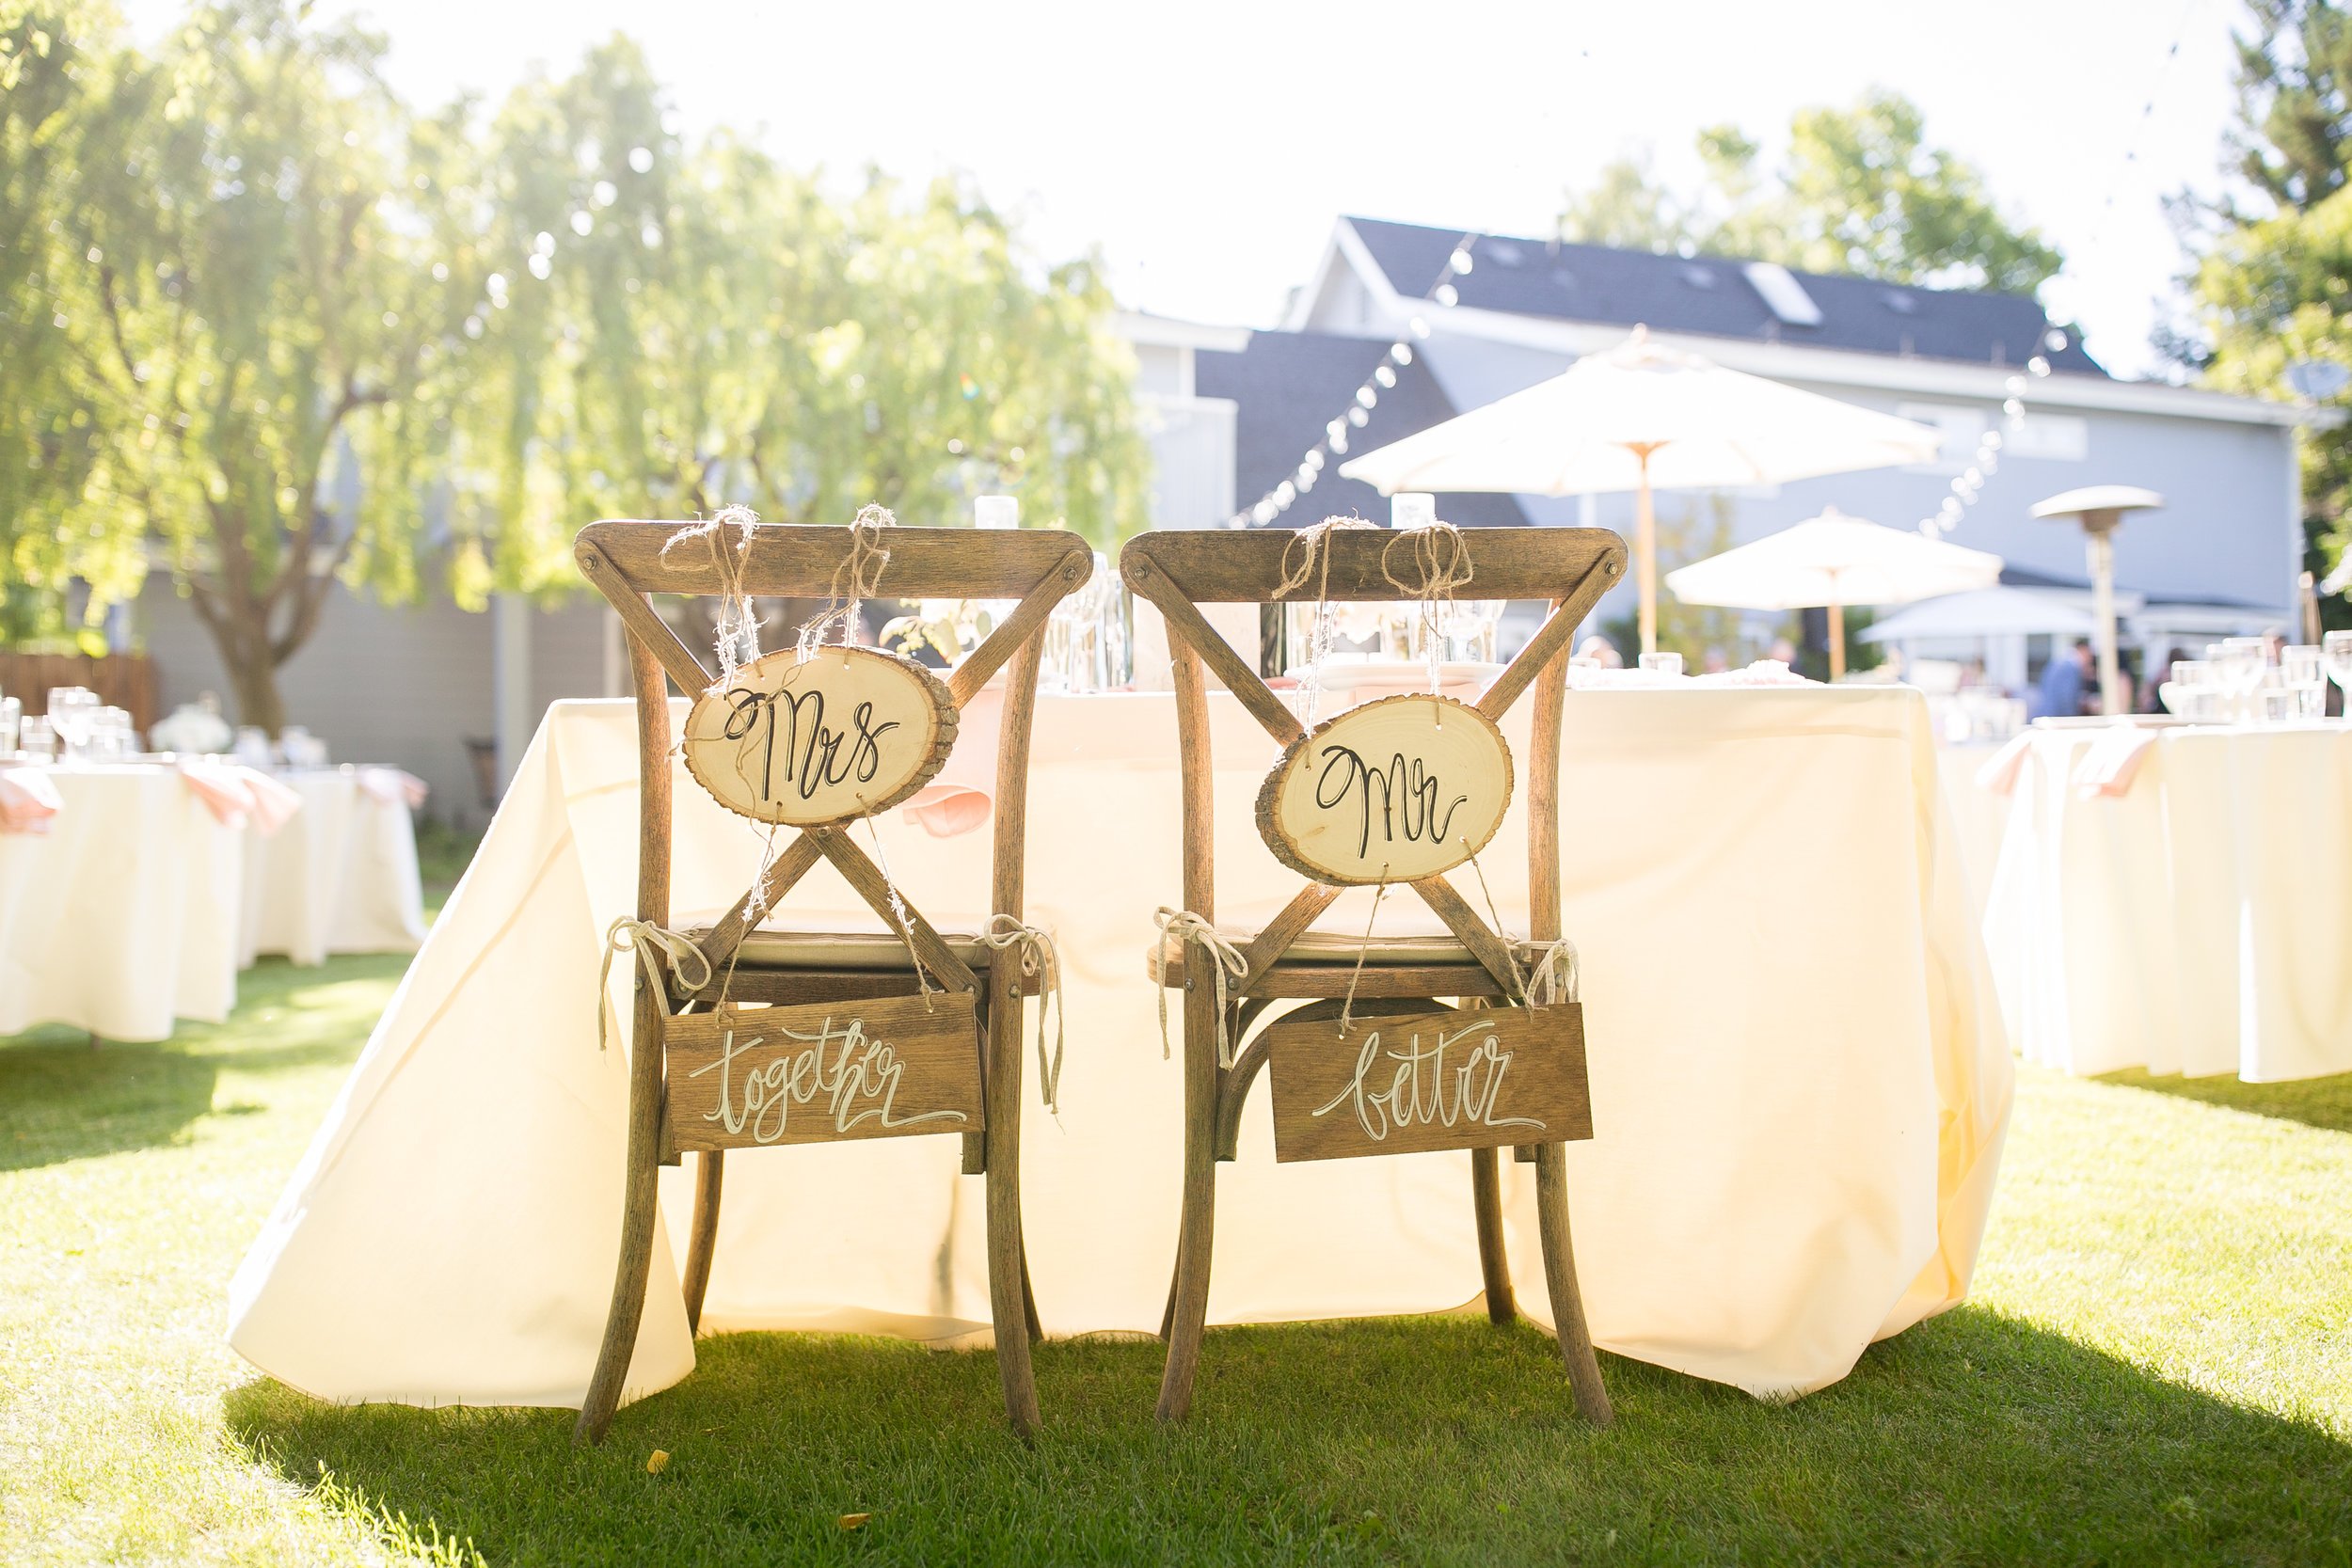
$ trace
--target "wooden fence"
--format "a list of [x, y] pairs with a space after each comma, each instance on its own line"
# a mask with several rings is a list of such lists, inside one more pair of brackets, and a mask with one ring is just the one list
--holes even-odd
[[158, 719], [155, 671], [151, 657], [144, 654], [96, 656], [15, 653], [0, 650], [0, 694], [21, 698], [26, 715], [46, 712], [47, 692], [54, 688], [81, 686], [95, 691], [103, 703], [129, 710], [134, 726], [143, 733]]

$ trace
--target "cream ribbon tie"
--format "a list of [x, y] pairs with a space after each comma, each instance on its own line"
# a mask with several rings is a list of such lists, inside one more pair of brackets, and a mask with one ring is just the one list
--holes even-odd
[[[1024, 924], [1012, 914], [993, 914], [978, 935], [979, 943], [996, 953], [1018, 951], [1019, 972], [1025, 982], [1034, 980], [1036, 984], [1023, 989], [1039, 998], [1037, 1046], [1041, 1094], [1047, 1112], [1058, 1117], [1058, 1082], [1063, 1066], [1066, 1038], [1066, 1005], [1062, 1000], [1058, 956], [1051, 932], [1041, 927]], [[1046, 1012], [1050, 1004], [1055, 1013], [1054, 1043], [1048, 1058]]]
[[1234, 1062], [1228, 1017], [1230, 986], [1248, 974], [1248, 958], [1207, 920], [1193, 911], [1161, 907], [1153, 917], [1162, 938], [1153, 954], [1153, 978], [1159, 989], [1159, 1016], [1164, 1061], [1171, 1055], [1168, 1021], [1166, 961], [1170, 939], [1203, 949], [1212, 960], [1209, 966], [1216, 1006], [1218, 1060], [1220, 1067], [1231, 1069]]
[[1551, 941], [1534, 959], [1522, 995], [1529, 1007], [1541, 1007], [1564, 1002], [1571, 1004], [1579, 1003], [1581, 990], [1581, 958], [1573, 940], [1564, 936]]
[[[598, 1024], [598, 1051], [608, 1049], [609, 979], [614, 958], [633, 955], [658, 989], [665, 985], [661, 960], [665, 956], [688, 990], [700, 990], [711, 984], [712, 973], [707, 955], [684, 934], [644, 920], [624, 916], [615, 919], [608, 928], [599, 978]], [[699, 968], [700, 979], [691, 978], [691, 969]]]

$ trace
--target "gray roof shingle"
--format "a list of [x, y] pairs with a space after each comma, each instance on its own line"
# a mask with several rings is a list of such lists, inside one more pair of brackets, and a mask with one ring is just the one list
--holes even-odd
[[[1926, 289], [1846, 276], [1794, 274], [1822, 313], [1820, 325], [1808, 326], [1780, 321], [1747, 278], [1739, 260], [1704, 255], [1689, 257], [1505, 236], [1484, 236], [1473, 244], [1473, 271], [1455, 281], [1461, 305], [1520, 315], [1765, 341], [1778, 341], [1848, 351], [1989, 364], [2022, 365], [2042, 347], [2051, 324], [2038, 303], [2026, 295]], [[1462, 235], [1454, 230], [1353, 217], [1347, 219], [1396, 293], [1411, 300], [1433, 288]], [[2071, 332], [2065, 348], [2049, 355], [2054, 371], [2106, 376]]]

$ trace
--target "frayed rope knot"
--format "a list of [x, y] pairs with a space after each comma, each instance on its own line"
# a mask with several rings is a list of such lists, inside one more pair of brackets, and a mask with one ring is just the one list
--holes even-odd
[[1248, 958], [1207, 920], [1192, 911], [1161, 907], [1153, 917], [1162, 938], [1153, 954], [1152, 977], [1159, 986], [1159, 1018], [1165, 1061], [1171, 1053], [1168, 1023], [1166, 968], [1170, 940], [1200, 948], [1207, 953], [1216, 1008], [1218, 1064], [1229, 1069], [1234, 1065], [1229, 1018], [1230, 985], [1248, 974]]
[[[607, 1050], [609, 1008], [607, 1003], [610, 974], [615, 957], [634, 955], [656, 988], [664, 986], [661, 959], [665, 956], [688, 990], [700, 990], [711, 984], [712, 973], [707, 955], [684, 934], [644, 920], [622, 915], [608, 927], [599, 980], [598, 1051]], [[700, 979], [692, 978], [691, 969], [699, 969]]]
[[1577, 948], [1571, 939], [1564, 936], [1550, 942], [1534, 959], [1522, 993], [1529, 1007], [1540, 1007], [1564, 1002], [1573, 1004], [1580, 1000], [1581, 958]]
[[[735, 505], [724, 508], [707, 520], [677, 530], [663, 545], [660, 553], [665, 562], [672, 549], [691, 539], [707, 539], [721, 585], [714, 648], [721, 673], [713, 690], [730, 682], [739, 668], [758, 658], [757, 623], [743, 585], [745, 565], [759, 519], [749, 507]], [[730, 553], [723, 537], [729, 524], [740, 530], [739, 545]]]
[[[1051, 933], [1041, 927], [1024, 924], [1014, 915], [1000, 913], [993, 916], [977, 936], [982, 945], [997, 953], [1018, 952], [1019, 972], [1025, 981], [1035, 981], [1035, 986], [1023, 988], [1040, 999], [1037, 1047], [1041, 1098], [1048, 1112], [1058, 1117], [1058, 1083], [1063, 1065], [1066, 1037], [1066, 1007], [1062, 1001], [1058, 956]], [[1055, 1011], [1054, 1045], [1049, 1058], [1046, 1041], [1047, 1029], [1046, 1011], [1049, 1004]]]
[[861, 509], [849, 526], [850, 547], [835, 570], [829, 587], [828, 610], [801, 627], [797, 644], [798, 659], [806, 662], [836, 624], [841, 628], [843, 645], [852, 642], [862, 601], [876, 596], [882, 573], [892, 553], [882, 543], [883, 530], [897, 526], [897, 518], [888, 509], [871, 502]]

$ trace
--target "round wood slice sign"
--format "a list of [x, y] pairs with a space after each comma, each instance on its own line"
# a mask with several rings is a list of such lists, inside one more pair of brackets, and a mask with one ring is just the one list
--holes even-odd
[[911, 797], [937, 773], [953, 745], [958, 717], [945, 683], [923, 666], [887, 652], [859, 646], [826, 646], [803, 660], [793, 648], [769, 654], [738, 670], [732, 679], [700, 697], [688, 714], [681, 750], [689, 771], [722, 805], [757, 821], [801, 826], [844, 821], [877, 814]]
[[1493, 721], [1465, 703], [1430, 694], [1407, 694], [1370, 702], [1328, 720], [1288, 748], [1261, 788], [1257, 816], [1262, 833], [1279, 861], [1327, 884], [1352, 885], [1416, 880], [1461, 865], [1489, 842], [1501, 825], [1515, 784], [1509, 745]]

